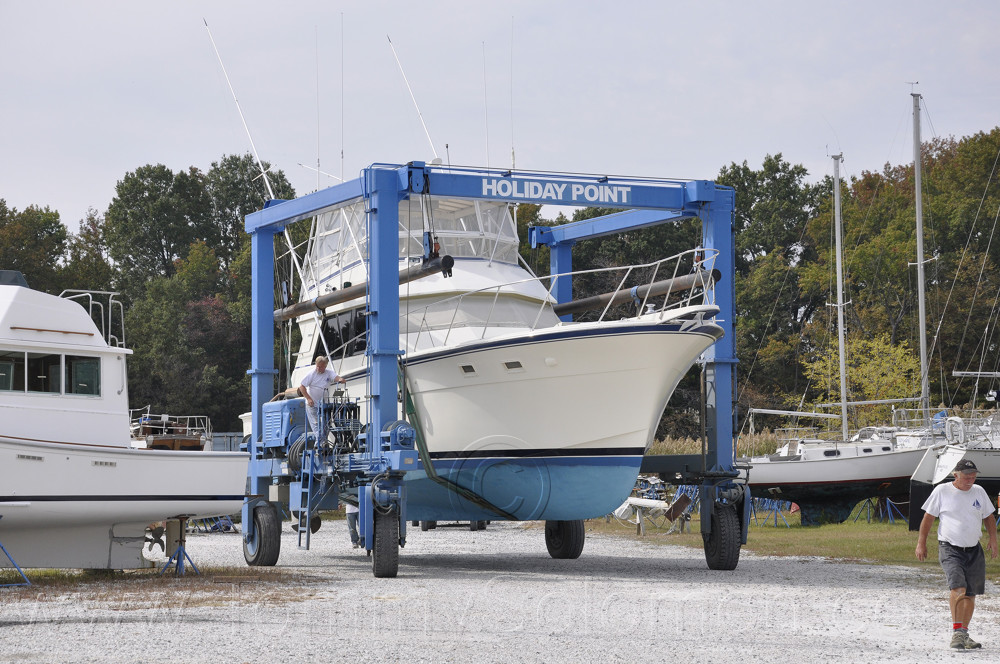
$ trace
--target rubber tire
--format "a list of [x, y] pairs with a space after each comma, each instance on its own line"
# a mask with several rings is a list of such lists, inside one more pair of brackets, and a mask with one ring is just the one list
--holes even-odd
[[416, 527], [420, 526], [420, 521], [411, 521], [411, 525], [412, 527]]
[[429, 521], [419, 521], [419, 526], [421, 531], [426, 531], [430, 530], [431, 526], [431, 522]]
[[275, 566], [280, 554], [280, 533], [281, 523], [276, 508], [268, 502], [256, 507], [253, 513], [254, 536], [251, 542], [244, 540], [243, 545], [245, 559], [249, 566]]
[[478, 529], [481, 530], [485, 530], [489, 521], [481, 520], [478, 523]]
[[735, 505], [716, 503], [713, 508], [711, 532], [703, 535], [705, 554], [708, 567], [713, 570], [733, 570], [738, 566], [741, 543], [740, 523]]
[[373, 575], [377, 578], [395, 578], [398, 572], [399, 554], [399, 535], [400, 531], [399, 516], [396, 512], [383, 513], [376, 510], [373, 515], [374, 525], [374, 538], [372, 554]]
[[479, 530], [479, 521], [470, 521], [469, 528], [469, 530], [474, 532]]
[[545, 538], [546, 546], [551, 557], [555, 559], [577, 559], [581, 555], [585, 542], [585, 529], [583, 520], [572, 520], [568, 521], [545, 521]]
[[310, 521], [310, 529], [312, 534], [317, 533], [320, 529], [322, 525], [322, 519], [318, 515], [314, 515]]

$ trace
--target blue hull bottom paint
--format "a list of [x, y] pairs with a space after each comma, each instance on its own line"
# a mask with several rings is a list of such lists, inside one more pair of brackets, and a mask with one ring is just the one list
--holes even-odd
[[[626, 500], [634, 486], [639, 470], [642, 454], [628, 455], [533, 457], [470, 457], [458, 459], [435, 459], [433, 463], [437, 475], [470, 490], [520, 520], [575, 520], [599, 517], [610, 513]], [[406, 519], [411, 520], [446, 521], [499, 520], [505, 518], [491, 510], [466, 500], [453, 490], [429, 478], [423, 469], [406, 472], [405, 481], [407, 496]]]

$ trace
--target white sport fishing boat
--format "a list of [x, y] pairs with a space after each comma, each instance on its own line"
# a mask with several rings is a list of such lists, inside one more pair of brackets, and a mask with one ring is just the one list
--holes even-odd
[[[0, 272], [0, 541], [20, 567], [125, 569], [151, 566], [142, 554], [146, 528], [150, 523], [181, 518], [203, 518], [238, 513], [244, 496], [248, 456], [239, 452], [181, 451], [137, 448], [131, 437], [126, 379], [126, 358], [130, 354], [121, 335], [110, 335], [111, 301], [100, 317], [101, 329], [80, 302], [29, 289], [19, 273]], [[0, 556], [0, 566], [10, 566], [6, 556]]]
[[[626, 268], [600, 274], [632, 308], [626, 315], [603, 302], [587, 321], [563, 322], [551, 292], [552, 280], [539, 279], [519, 263], [517, 228], [511, 204], [430, 196], [400, 204], [399, 259], [401, 273], [421, 263], [426, 242], [444, 257], [453, 257], [452, 277], [437, 273], [400, 285], [400, 329], [402, 402], [410, 405], [408, 417], [423, 438], [436, 473], [463, 485], [520, 520], [569, 520], [608, 514], [628, 496], [662, 413], [677, 384], [701, 354], [723, 334], [714, 321], [713, 254], [693, 251], [644, 267], [647, 278], [672, 281], [673, 295], [635, 296], [623, 285]], [[314, 219], [301, 270], [300, 302], [277, 316], [297, 325], [303, 340], [291, 360], [290, 386], [298, 385], [318, 354], [331, 355], [334, 369], [346, 378], [351, 395], [366, 395], [365, 292], [327, 306], [340, 292], [368, 282], [365, 202], [360, 199], [319, 213]], [[408, 520], [495, 519], [497, 513], [468, 502], [418, 470], [406, 473]]]

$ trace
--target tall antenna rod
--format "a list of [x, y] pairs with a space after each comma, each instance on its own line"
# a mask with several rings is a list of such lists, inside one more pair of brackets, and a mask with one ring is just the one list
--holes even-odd
[[216, 54], [225, 78], [237, 107], [243, 125], [259, 167], [270, 199], [272, 200], [276, 198], [274, 194], [265, 169], [260, 158], [249, 129], [243, 112], [227, 72], [220, 54], [208, 25], [207, 20], [203, 18], [204, 23], [214, 50]]
[[344, 181], [344, 141], [345, 129], [344, 106], [344, 29], [344, 13], [341, 11], [341, 155], [341, 181]]
[[417, 112], [433, 154], [435, 159], [437, 159], [438, 155], [435, 149], [427, 128], [411, 87], [409, 83], [404, 70], [389, 36], [387, 34], [387, 39], [401, 73]]
[[510, 73], [510, 109], [511, 131], [511, 170], [515, 169], [514, 128], [514, 84], [513, 73], [514, 69], [513, 65], [514, 49], [514, 18], [512, 15], [511, 20], [511, 42]]
[[315, 27], [316, 63], [316, 96], [317, 102], [316, 106], [317, 124], [317, 132], [316, 136], [317, 140], [316, 171], [317, 175], [316, 190], [319, 191], [320, 187], [320, 175], [321, 171], [320, 154], [320, 94], [319, 49], [318, 26]]
[[483, 58], [484, 86], [484, 113], [485, 127], [486, 149], [486, 165], [488, 171], [490, 164], [489, 133], [488, 114], [487, 80], [486, 61], [485, 40], [482, 43]]

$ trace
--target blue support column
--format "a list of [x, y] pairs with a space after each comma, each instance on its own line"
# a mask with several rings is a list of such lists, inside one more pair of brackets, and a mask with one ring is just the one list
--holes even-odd
[[732, 189], [720, 189], [716, 191], [715, 200], [707, 206], [707, 213], [703, 218], [703, 246], [713, 248], [719, 252], [714, 267], [721, 272], [724, 287], [715, 289], [716, 302], [720, 310], [715, 322], [724, 329], [724, 337], [711, 346], [705, 353], [709, 371], [714, 373], [714, 380], [709, 380], [708, 407], [709, 455], [707, 466], [709, 470], [731, 470], [733, 463], [733, 438], [735, 427], [734, 421], [736, 348], [734, 323], [735, 319], [735, 231], [733, 221], [736, 194]]
[[[572, 272], [572, 249], [574, 242], [562, 242], [552, 246], [550, 252], [550, 266], [551, 274], [564, 274]], [[557, 279], [553, 289], [553, 295], [558, 303], [564, 303], [572, 300], [572, 279], [569, 275]], [[572, 315], [568, 314], [560, 317], [563, 321], [568, 322], [572, 321]]]
[[251, 358], [251, 389], [253, 428], [254, 435], [251, 441], [262, 431], [262, 405], [272, 398], [274, 390], [274, 378], [276, 374], [274, 362], [274, 237], [276, 230], [272, 227], [265, 227], [255, 230], [251, 237], [252, 265], [251, 283], [252, 287], [252, 331]]
[[365, 171], [366, 187], [369, 197], [368, 230], [370, 271], [368, 332], [369, 336], [368, 354], [371, 368], [371, 380], [369, 454], [376, 452], [381, 445], [380, 433], [385, 425], [398, 418], [397, 388], [398, 384], [398, 358], [401, 353], [399, 335], [399, 226], [398, 205], [401, 196], [398, 171], [381, 168], [370, 168]]

